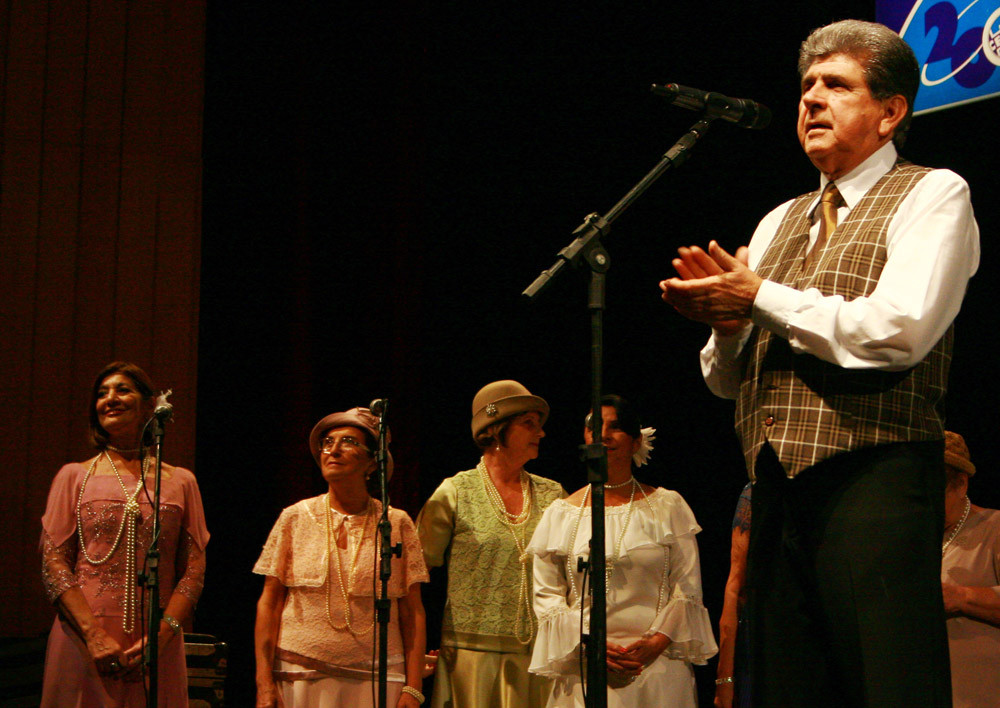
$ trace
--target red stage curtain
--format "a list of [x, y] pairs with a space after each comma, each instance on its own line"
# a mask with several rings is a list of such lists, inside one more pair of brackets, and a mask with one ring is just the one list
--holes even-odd
[[0, 0], [0, 384], [3, 394], [0, 409], [0, 500], [0, 536], [6, 545], [0, 583], [0, 625], [4, 636], [29, 636], [45, 630], [53, 615], [41, 592], [37, 545], [48, 486], [59, 465], [91, 455], [85, 444], [89, 390], [94, 374], [110, 360], [129, 359], [146, 368], [159, 388], [174, 388], [177, 417], [169, 432], [168, 460], [191, 467], [194, 457], [201, 210], [201, 153], [204, 80], [205, 0]]

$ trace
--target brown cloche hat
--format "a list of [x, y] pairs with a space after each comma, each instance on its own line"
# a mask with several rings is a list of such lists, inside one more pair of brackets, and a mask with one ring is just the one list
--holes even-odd
[[[368, 408], [356, 407], [346, 411], [333, 413], [326, 416], [317, 423], [312, 430], [309, 437], [309, 448], [317, 464], [321, 467], [320, 442], [326, 432], [333, 428], [348, 426], [356, 427], [369, 433], [376, 442], [379, 436], [379, 419]], [[390, 479], [394, 468], [394, 462], [390, 452], [387, 457], [387, 474]], [[387, 444], [392, 440], [388, 428], [386, 434]], [[377, 452], [373, 450], [373, 455]]]
[[976, 470], [975, 466], [971, 461], [969, 450], [964, 438], [960, 434], [950, 431], [945, 431], [945, 442], [944, 461], [946, 466], [951, 467], [970, 476], [974, 475]]
[[517, 381], [509, 380], [499, 380], [488, 384], [479, 390], [473, 400], [471, 429], [474, 440], [488, 426], [518, 414], [535, 411], [539, 413], [543, 426], [546, 421], [550, 410], [547, 402], [539, 396], [532, 395], [529, 390]]

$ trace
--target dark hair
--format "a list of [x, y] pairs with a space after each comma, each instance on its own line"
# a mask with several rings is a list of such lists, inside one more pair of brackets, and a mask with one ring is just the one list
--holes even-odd
[[912, 119], [914, 103], [919, 85], [919, 66], [912, 49], [899, 35], [882, 24], [855, 20], [844, 20], [815, 29], [801, 45], [798, 62], [799, 76], [803, 77], [815, 60], [839, 53], [848, 54], [862, 65], [866, 82], [875, 100], [884, 101], [897, 95], [903, 96], [907, 103], [907, 110], [903, 119], [896, 128], [892, 139], [898, 149], [902, 147]]
[[96, 404], [100, 388], [105, 379], [115, 374], [122, 374], [128, 377], [132, 381], [142, 398], [143, 402], [150, 403], [154, 397], [154, 387], [150, 378], [143, 369], [133, 363], [121, 361], [115, 361], [104, 367], [95, 378], [90, 399], [89, 412], [89, 440], [92, 445], [100, 450], [106, 447], [109, 441], [109, 435], [99, 423], [96, 408]]
[[946, 490], [958, 488], [962, 482], [963, 475], [967, 484], [970, 476], [964, 471], [945, 463], [946, 483]]
[[381, 492], [381, 486], [379, 480], [378, 454], [379, 446], [378, 439], [368, 430], [363, 428], [359, 428], [363, 432], [366, 444], [369, 449], [369, 455], [371, 459], [375, 464], [375, 469], [365, 478], [365, 486], [369, 496], [376, 498], [380, 498]]
[[373, 498], [379, 499], [381, 496], [381, 488], [379, 467], [377, 461], [377, 455], [373, 453], [372, 459], [375, 464], [375, 466], [371, 473], [366, 477], [365, 482], [366, 491]]
[[[628, 400], [620, 396], [613, 394], [609, 394], [602, 397], [601, 402], [602, 407], [607, 406], [612, 407], [615, 411], [617, 416], [619, 428], [633, 438], [639, 438], [641, 435], [641, 424], [640, 419], [636, 410]], [[589, 412], [585, 419], [585, 427], [589, 427], [591, 416]]]

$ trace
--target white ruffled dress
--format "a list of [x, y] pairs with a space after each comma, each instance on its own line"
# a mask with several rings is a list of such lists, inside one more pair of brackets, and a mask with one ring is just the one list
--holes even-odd
[[[623, 646], [659, 631], [671, 639], [670, 645], [631, 685], [608, 689], [608, 708], [654, 705], [696, 708], [697, 700], [692, 664], [703, 664], [718, 651], [708, 614], [703, 604], [698, 550], [695, 535], [701, 530], [690, 508], [678, 493], [660, 487], [645, 497], [637, 491], [629, 523], [622, 536], [628, 514], [628, 504], [605, 508], [607, 557], [610, 563], [621, 538], [619, 555], [608, 582], [607, 607], [607, 640]], [[572, 554], [572, 566], [577, 592], [582, 591], [582, 574], [577, 572], [575, 558], [588, 555], [591, 532], [591, 507], [580, 509], [561, 499], [547, 508], [526, 551], [534, 555], [534, 609], [540, 623], [529, 670], [555, 680], [548, 707], [584, 706], [579, 674], [580, 604], [568, 580], [566, 562], [572, 537], [579, 522]], [[585, 631], [589, 631], [589, 599], [583, 609]]]

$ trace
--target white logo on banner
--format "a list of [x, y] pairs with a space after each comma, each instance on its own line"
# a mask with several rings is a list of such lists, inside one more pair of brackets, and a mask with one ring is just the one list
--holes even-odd
[[985, 56], [994, 65], [1000, 66], [1000, 8], [998, 8], [989, 18], [984, 25], [983, 32], [982, 48]]

